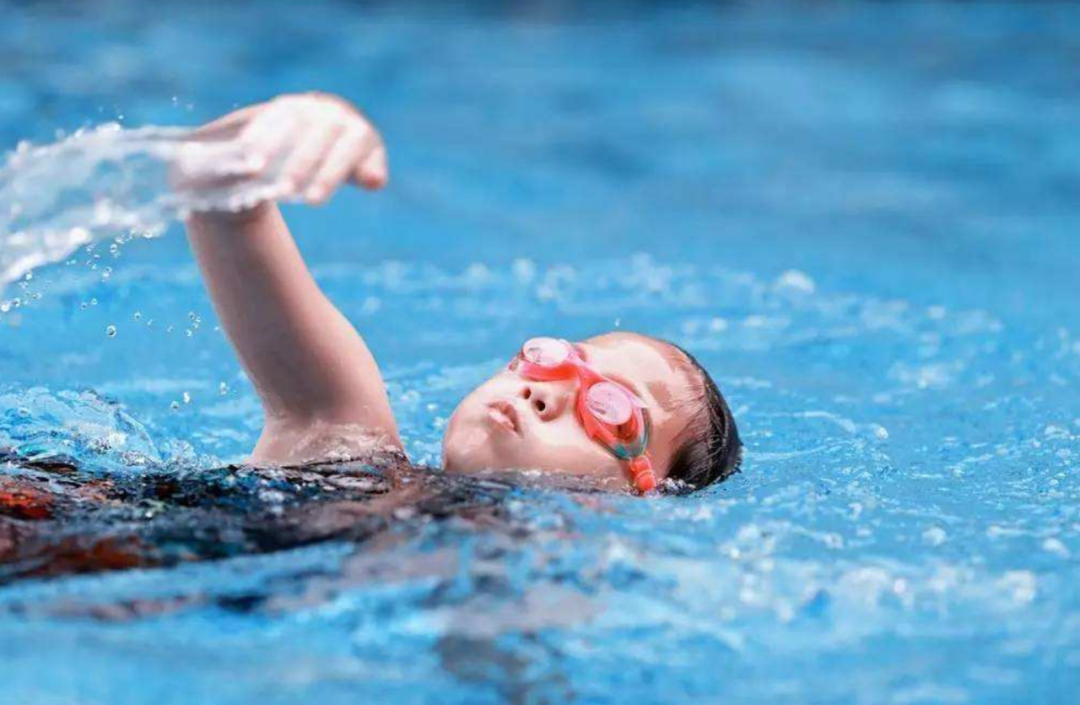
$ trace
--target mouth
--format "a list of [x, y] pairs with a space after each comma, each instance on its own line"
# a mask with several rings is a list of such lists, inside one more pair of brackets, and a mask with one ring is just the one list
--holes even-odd
[[520, 418], [516, 409], [512, 404], [506, 401], [495, 401], [488, 405], [488, 418], [499, 427], [520, 436], [522, 432], [521, 429]]

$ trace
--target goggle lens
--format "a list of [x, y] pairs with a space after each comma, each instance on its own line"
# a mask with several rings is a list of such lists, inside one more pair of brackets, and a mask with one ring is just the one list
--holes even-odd
[[533, 338], [526, 342], [522, 349], [522, 357], [530, 363], [546, 367], [555, 367], [564, 363], [571, 356], [571, 348], [566, 342], [553, 338]]
[[634, 403], [624, 390], [614, 384], [607, 382], [600, 382], [590, 387], [587, 395], [586, 402], [587, 407], [597, 419], [611, 426], [620, 426], [630, 421], [633, 416]]

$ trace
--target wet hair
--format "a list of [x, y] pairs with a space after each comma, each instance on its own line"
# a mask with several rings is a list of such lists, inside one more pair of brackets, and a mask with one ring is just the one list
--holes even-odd
[[694, 356], [679, 346], [668, 342], [685, 356], [694, 372], [700, 377], [701, 391], [699, 400], [700, 408], [681, 433], [680, 444], [673, 456], [666, 478], [676, 481], [677, 491], [690, 492], [724, 480], [739, 470], [742, 457], [742, 446], [734, 419], [726, 402], [715, 382]]

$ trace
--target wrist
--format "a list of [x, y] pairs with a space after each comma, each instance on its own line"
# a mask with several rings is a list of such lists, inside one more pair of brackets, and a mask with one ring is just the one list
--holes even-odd
[[234, 227], [247, 225], [265, 218], [270, 214], [275, 206], [272, 201], [263, 201], [251, 207], [233, 211], [222, 210], [218, 211], [199, 211], [191, 213], [186, 220], [190, 223], [204, 223]]

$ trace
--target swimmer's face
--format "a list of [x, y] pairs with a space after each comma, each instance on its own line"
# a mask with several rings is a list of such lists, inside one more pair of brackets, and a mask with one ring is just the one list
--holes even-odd
[[[459, 405], [450, 419], [444, 436], [443, 455], [446, 470], [465, 473], [487, 470], [536, 470], [585, 477], [609, 488], [625, 488], [631, 479], [625, 464], [587, 435], [577, 417], [574, 404], [578, 388], [578, 380], [538, 381], [527, 379], [510, 370], [503, 370], [471, 392]], [[582, 356], [595, 370], [632, 390], [645, 404], [653, 426], [648, 447], [658, 480], [665, 477], [672, 458], [678, 447], [679, 435], [698, 409], [695, 400], [700, 397], [700, 379], [684, 356], [675, 347], [653, 339], [625, 333], [612, 333], [577, 343]]]

